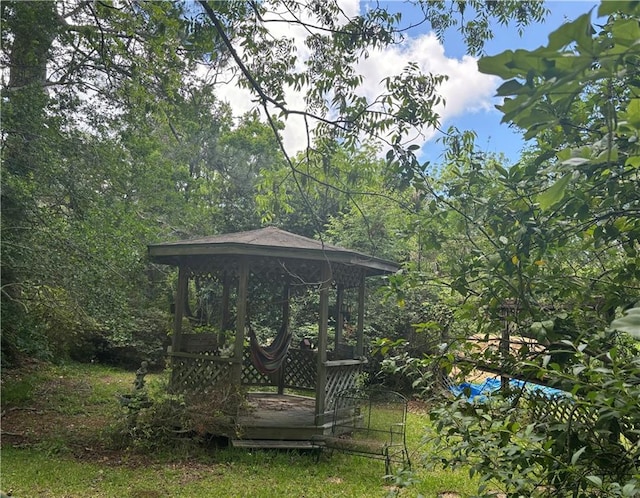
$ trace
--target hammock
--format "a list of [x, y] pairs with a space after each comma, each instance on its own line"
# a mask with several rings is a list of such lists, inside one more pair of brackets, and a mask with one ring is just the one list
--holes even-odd
[[257, 338], [251, 326], [249, 325], [250, 348], [252, 363], [260, 373], [267, 375], [276, 372], [281, 366], [287, 354], [291, 342], [292, 334], [287, 332], [287, 328], [284, 324], [270, 345], [264, 347], [260, 346]]

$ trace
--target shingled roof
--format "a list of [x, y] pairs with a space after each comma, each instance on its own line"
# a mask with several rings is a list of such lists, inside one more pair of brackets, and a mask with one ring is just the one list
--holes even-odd
[[400, 267], [395, 263], [288, 232], [275, 227], [267, 227], [260, 229], [219, 235], [195, 239], [149, 245], [148, 250], [151, 261], [162, 264], [177, 265], [191, 257], [240, 256], [252, 256], [264, 258], [280, 258], [303, 259], [309, 261], [326, 261], [365, 268], [370, 275], [396, 272]]

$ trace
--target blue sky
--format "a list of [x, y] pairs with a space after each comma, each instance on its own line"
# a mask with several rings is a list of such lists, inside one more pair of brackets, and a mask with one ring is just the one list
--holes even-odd
[[[459, 34], [453, 29], [445, 35], [444, 45], [439, 42], [426, 23], [410, 32], [403, 42], [379, 49], [370, 49], [368, 58], [360, 60], [356, 69], [364, 78], [357, 92], [372, 102], [385, 90], [383, 82], [386, 78], [399, 74], [408, 63], [415, 63], [424, 73], [445, 74], [449, 77], [438, 89], [447, 104], [436, 109], [441, 117], [441, 128], [445, 130], [453, 125], [461, 130], [469, 129], [477, 133], [477, 146], [485, 152], [505, 155], [509, 164], [516, 162], [525, 144], [519, 132], [500, 122], [502, 115], [495, 107], [497, 101], [495, 94], [502, 81], [496, 77], [479, 73], [476, 58], [468, 56]], [[508, 49], [534, 49], [546, 43], [549, 35], [565, 22], [573, 20], [592, 9], [597, 10], [598, 1], [545, 1], [550, 13], [543, 23], [527, 26], [521, 37], [514, 27], [494, 26], [494, 38], [485, 44], [486, 55], [494, 55]], [[437, 166], [442, 162], [443, 147], [437, 140], [441, 133], [430, 128], [425, 128], [405, 137], [407, 142], [420, 146], [419, 159]], [[284, 146], [292, 156], [303, 150], [309, 144], [306, 124], [298, 115], [289, 115], [283, 133]], [[247, 90], [236, 85], [223, 85], [219, 90], [219, 96], [230, 102], [238, 117], [256, 107], [255, 99]], [[272, 27], [272, 35], [292, 40], [297, 48], [300, 65], [310, 56], [304, 42], [309, 33], [303, 28], [276, 22]], [[422, 14], [411, 2], [390, 0], [381, 6], [404, 13], [401, 25], [407, 25], [420, 19]], [[338, 0], [346, 16], [356, 16], [372, 4], [377, 5], [379, 0]], [[290, 89], [285, 93], [289, 107], [295, 109], [305, 109], [304, 94]], [[381, 158], [385, 155], [387, 145], [381, 140]]]
[[[548, 42], [548, 35], [567, 21], [571, 21], [593, 8], [595, 16], [599, 2], [575, 1], [552, 1], [545, 4], [551, 12], [544, 22], [526, 27], [521, 38], [514, 28], [495, 27], [495, 38], [486, 44], [485, 49], [487, 55], [494, 55], [509, 49], [534, 49]], [[478, 134], [477, 145], [481, 150], [490, 153], [504, 153], [510, 163], [517, 162], [521, 151], [526, 145], [519, 132], [510, 128], [505, 124], [499, 124], [502, 117], [500, 112], [496, 110], [470, 112], [453, 118], [444, 123], [445, 130], [449, 126], [455, 126], [460, 129], [468, 129], [473, 130]], [[444, 43], [445, 53], [451, 57], [459, 58], [464, 55], [465, 49], [459, 37], [455, 32], [448, 34]], [[432, 139], [422, 147], [423, 154], [422, 159], [438, 163], [443, 148]]]

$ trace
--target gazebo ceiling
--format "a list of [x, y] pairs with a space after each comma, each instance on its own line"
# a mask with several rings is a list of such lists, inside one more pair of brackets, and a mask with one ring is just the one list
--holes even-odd
[[274, 227], [268, 227], [260, 229], [188, 240], [148, 245], [148, 251], [151, 262], [176, 266], [205, 267], [218, 270], [228, 268], [244, 256], [252, 263], [260, 261], [260, 267], [272, 266], [274, 270], [282, 267], [283, 260], [296, 261], [306, 266], [318, 268], [323, 261], [343, 268], [348, 267], [358, 272], [363, 272], [368, 276], [394, 273], [400, 268], [396, 263], [377, 258], [288, 232]]

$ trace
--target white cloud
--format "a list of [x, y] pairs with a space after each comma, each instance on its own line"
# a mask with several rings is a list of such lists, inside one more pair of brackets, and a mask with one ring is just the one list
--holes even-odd
[[[435, 75], [447, 75], [448, 79], [439, 86], [438, 92], [445, 101], [445, 105], [437, 105], [436, 110], [440, 117], [441, 126], [446, 127], [447, 122], [456, 117], [466, 113], [476, 112], [493, 108], [492, 99], [497, 83], [497, 78], [478, 72], [477, 60], [469, 56], [458, 59], [447, 57], [444, 48], [432, 32], [413, 38], [409, 38], [399, 45], [389, 47], [372, 53], [369, 58], [360, 62], [359, 68], [364, 77], [363, 90], [368, 97], [373, 98], [382, 91], [381, 81], [388, 76], [399, 73], [409, 62], [415, 62], [423, 72]], [[423, 134], [422, 142], [427, 141], [435, 135], [435, 130], [421, 130]]]
[[[383, 89], [381, 82], [386, 77], [400, 73], [409, 62], [415, 62], [422, 71], [434, 74], [443, 74], [449, 77], [440, 87], [439, 92], [447, 104], [437, 108], [442, 126], [446, 128], [448, 121], [463, 114], [485, 111], [493, 108], [493, 96], [498, 83], [496, 78], [479, 72], [475, 58], [467, 56], [457, 59], [446, 56], [444, 48], [433, 33], [427, 33], [416, 37], [406, 39], [400, 44], [390, 46], [382, 50], [370, 51], [370, 56], [359, 63], [358, 70], [365, 78], [359, 90], [370, 99], [374, 99]], [[291, 116], [287, 121], [283, 135], [285, 147], [290, 154], [294, 154], [306, 147], [306, 125], [300, 116]], [[230, 102], [237, 115], [257, 107], [248, 91], [231, 84], [220, 87], [217, 95]], [[303, 28], [290, 26], [285, 23], [275, 23], [273, 35], [292, 37], [297, 41], [299, 64], [309, 55], [303, 41], [307, 33]], [[304, 109], [304, 96], [289, 90], [287, 97], [287, 102], [290, 109]], [[359, 0], [345, 0], [340, 3], [346, 15], [351, 16], [358, 13]], [[414, 137], [414, 143], [421, 145], [433, 138], [436, 132], [432, 130], [421, 130], [421, 136]]]

